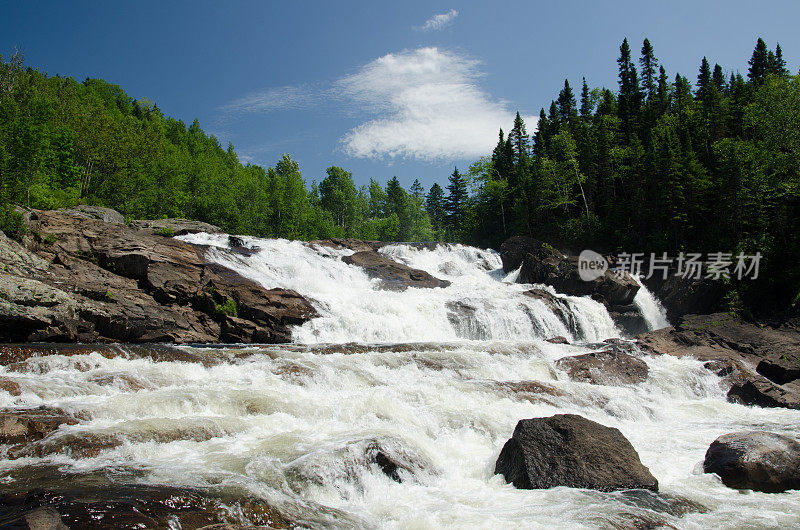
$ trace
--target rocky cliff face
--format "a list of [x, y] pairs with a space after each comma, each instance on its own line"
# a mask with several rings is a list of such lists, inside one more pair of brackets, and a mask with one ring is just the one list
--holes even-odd
[[[166, 236], [173, 231], [160, 232], [147, 225], [140, 230], [121, 225], [113, 214], [95, 215], [91, 212], [68, 210], [64, 211], [29, 211], [26, 216], [30, 235], [20, 244], [0, 234], [0, 342], [30, 341], [93, 342], [103, 341], [201, 343], [214, 342], [288, 342], [291, 337], [290, 327], [316, 316], [313, 307], [296, 292], [283, 289], [268, 289], [204, 258], [204, 249]], [[191, 231], [190, 223], [182, 222], [181, 230]]]

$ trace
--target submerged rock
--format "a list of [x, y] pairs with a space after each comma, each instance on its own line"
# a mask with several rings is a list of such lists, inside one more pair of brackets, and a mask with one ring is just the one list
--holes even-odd
[[727, 434], [719, 437], [710, 446], [704, 459], [704, 472], [709, 473], [716, 473], [727, 487], [738, 489], [749, 489], [771, 493], [800, 489], [800, 443], [793, 439], [773, 432], [757, 431], [751, 431]]
[[521, 489], [540, 489], [562, 486], [608, 491], [639, 488], [658, 491], [658, 482], [641, 462], [634, 448], [618, 429], [607, 427], [577, 415], [563, 414], [550, 417], [519, 420], [512, 437], [506, 442], [496, 462], [495, 473], [503, 475], [506, 481]]
[[62, 425], [73, 425], [79, 423], [75, 418], [60, 409], [45, 407], [31, 409], [13, 409], [0, 410], [0, 444], [21, 444], [40, 440], [49, 434], [55, 431]]
[[[63, 529], [61, 528], [112, 530], [127, 528], [199, 528], [217, 524], [230, 525], [234, 528], [286, 528], [295, 526], [276, 509], [264, 501], [248, 495], [231, 492], [216, 492], [177, 487], [114, 483], [98, 475], [64, 476], [56, 470], [50, 470], [51, 483], [34, 476], [34, 484], [44, 486], [30, 490], [6, 491], [0, 495], [0, 528]], [[24, 480], [14, 486], [19, 487], [28, 482]], [[35, 526], [31, 523], [46, 524], [51, 526]]]
[[364, 269], [369, 277], [380, 279], [382, 288], [390, 290], [402, 291], [410, 287], [421, 288], [427, 288], [448, 287], [451, 282], [444, 280], [437, 279], [425, 271], [408, 267], [372, 250], [356, 252], [352, 255], [343, 257], [342, 261], [350, 265], [358, 266]]
[[641, 383], [647, 379], [649, 369], [645, 362], [628, 354], [613, 350], [606, 350], [575, 356], [564, 357], [556, 361], [556, 366], [568, 373], [570, 380], [605, 385], [620, 385]]

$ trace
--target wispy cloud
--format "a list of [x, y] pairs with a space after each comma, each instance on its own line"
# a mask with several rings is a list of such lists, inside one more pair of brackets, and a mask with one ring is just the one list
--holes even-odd
[[[365, 120], [339, 138], [342, 149], [352, 157], [382, 159], [406, 158], [430, 161], [456, 160], [474, 158], [488, 154], [495, 145], [498, 128], [510, 129], [514, 115], [507, 102], [494, 98], [480, 87], [481, 63], [469, 57], [434, 47], [427, 47], [388, 54], [368, 63], [354, 73], [326, 85], [283, 86], [252, 93], [233, 101], [221, 108], [227, 118], [245, 114], [273, 112], [283, 110], [309, 110], [324, 103], [327, 107], [352, 117], [360, 117]], [[535, 129], [537, 117], [524, 116], [529, 132]]]
[[[501, 127], [510, 128], [514, 116], [504, 101], [494, 99], [477, 85], [477, 81], [481, 74], [478, 61], [436, 48], [421, 48], [416, 50], [385, 55], [367, 64], [356, 73], [339, 80], [334, 86], [346, 97], [377, 114], [376, 118], [352, 129], [341, 140], [345, 151], [353, 157], [373, 158], [396, 157], [430, 160], [475, 158], [489, 153], [496, 141], [496, 131]], [[535, 127], [536, 117], [526, 117], [530, 130]]]
[[241, 113], [268, 112], [279, 110], [294, 110], [310, 108], [319, 102], [320, 94], [318, 88], [307, 86], [285, 86], [270, 88], [262, 91], [254, 92], [233, 101], [222, 107], [222, 111], [230, 114]]
[[426, 21], [420, 28], [425, 31], [437, 31], [449, 25], [458, 16], [459, 12], [454, 9], [452, 9], [446, 13], [435, 15]]

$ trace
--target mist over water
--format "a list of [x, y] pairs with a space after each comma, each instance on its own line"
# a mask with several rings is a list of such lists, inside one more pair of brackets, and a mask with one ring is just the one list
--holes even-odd
[[[423, 250], [400, 244], [382, 248], [382, 254], [452, 282], [448, 288], [383, 291], [360, 269], [339, 260], [351, 252], [280, 240], [245, 239], [256, 252], [248, 257], [228, 250], [227, 236], [199, 234], [182, 238], [208, 247], [208, 257], [270, 287], [292, 288], [308, 298], [321, 316], [294, 330], [294, 344], [237, 348], [235, 360], [216, 365], [91, 355], [31, 357], [23, 370], [0, 369], [0, 374], [21, 384], [23, 394], [15, 398], [0, 390], [0, 406], [58, 406], [89, 419], [56, 434], [121, 436], [123, 443], [91, 458], [74, 458], [63, 453], [0, 461], [0, 476], [25, 465], [55, 463], [66, 471], [135, 470], [139, 480], [155, 484], [239, 488], [266, 499], [305, 526], [352, 528], [620, 528], [667, 525], [683, 528], [789, 527], [800, 523], [800, 492], [741, 494], [724, 486], [715, 476], [703, 474], [701, 463], [708, 445], [721, 434], [755, 427], [798, 436], [800, 413], [784, 409], [749, 408], [727, 402], [718, 378], [693, 359], [641, 356], [651, 371], [644, 384], [620, 387], [571, 382], [554, 364], [559, 358], [598, 350], [596, 342], [621, 335], [603, 306], [588, 298], [561, 297], [571, 317], [566, 324], [540, 301], [521, 294], [535, 286], [512, 283], [495, 252], [455, 245]], [[519, 419], [571, 412], [621, 430], [659, 481], [661, 493], [624, 492], [608, 493], [575, 489], [517, 490], [493, 473], [496, 458]], [[656, 300], [643, 290], [635, 301], [653, 328], [667, 323]], [[515, 392], [504, 382], [537, 381], [557, 388], [555, 395]], [[404, 465], [398, 483], [384, 473], [373, 457], [377, 449]], [[561, 335], [571, 340], [571, 345], [550, 344], [544, 339]], [[209, 356], [225, 348], [202, 348]]]

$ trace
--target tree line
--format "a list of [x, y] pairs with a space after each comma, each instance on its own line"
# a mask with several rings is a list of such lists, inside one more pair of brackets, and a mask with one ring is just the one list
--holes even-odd
[[120, 87], [100, 79], [87, 79], [81, 83], [69, 77], [51, 76], [24, 65], [21, 54], [15, 53], [5, 61], [0, 55], [0, 229], [12, 233], [21, 229], [19, 218], [14, 216], [8, 205], [15, 204], [41, 209], [67, 207], [82, 203], [114, 207], [130, 219], [182, 217], [213, 223], [232, 233], [299, 239], [342, 237], [416, 242], [436, 238], [425, 206], [425, 192], [418, 180], [406, 191], [394, 177], [384, 187], [372, 178], [368, 186], [356, 187], [351, 173], [333, 165], [318, 183], [307, 186], [297, 163], [285, 154], [272, 168], [240, 163], [231, 143], [225, 149], [214, 136], [204, 133], [197, 120], [187, 127], [182, 121], [166, 116], [152, 101], [131, 99]]
[[[637, 61], [626, 38], [621, 44], [617, 64], [619, 80], [617, 90], [590, 87], [584, 77], [576, 95], [568, 80], [547, 110], [541, 109], [535, 133], [529, 135], [519, 113], [507, 135], [501, 129], [494, 152], [472, 164], [464, 176], [456, 170], [450, 177], [450, 193], [442, 200], [439, 188], [428, 193], [428, 208], [435, 230], [443, 228], [449, 237], [495, 248], [511, 235], [528, 235], [577, 252], [587, 247], [606, 252], [678, 253], [682, 252], [763, 254], [760, 281], [732, 285], [732, 297], [742, 296], [746, 305], [771, 304], [784, 309], [800, 296], [800, 75], [790, 75], [779, 44], [772, 51], [760, 37], [748, 62], [747, 76], [727, 71], [703, 57], [694, 83], [680, 73], [671, 76], [658, 60], [652, 44], [645, 38]], [[465, 183], [472, 191], [464, 198]]]

